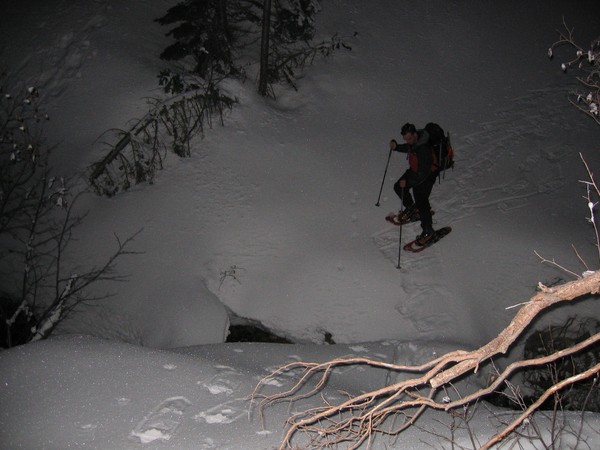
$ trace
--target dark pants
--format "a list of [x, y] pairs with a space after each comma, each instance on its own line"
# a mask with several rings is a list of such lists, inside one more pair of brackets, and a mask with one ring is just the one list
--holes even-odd
[[409, 209], [413, 207], [415, 202], [410, 192], [410, 187], [405, 186], [404, 188], [400, 187], [400, 183], [402, 180], [406, 180], [407, 173], [405, 173], [398, 180], [394, 185], [393, 188], [395, 192], [401, 200], [403, 204], [404, 210]]
[[[432, 173], [422, 182], [416, 186], [400, 188], [400, 181], [405, 179], [406, 173], [394, 184], [394, 190], [401, 199], [403, 203], [404, 208], [407, 209], [414, 207], [418, 209], [423, 232], [428, 233], [433, 232], [433, 224], [430, 204], [429, 199], [432, 189], [436, 181], [437, 173]], [[410, 192], [410, 188], [413, 191], [414, 199]]]

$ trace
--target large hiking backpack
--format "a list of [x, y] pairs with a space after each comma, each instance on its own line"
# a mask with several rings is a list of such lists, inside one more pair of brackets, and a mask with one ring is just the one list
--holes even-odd
[[434, 151], [434, 160], [440, 172], [444, 171], [449, 168], [453, 168], [454, 164], [454, 152], [450, 140], [450, 133], [444, 133], [444, 131], [437, 123], [428, 123], [425, 128], [429, 135], [429, 142]]

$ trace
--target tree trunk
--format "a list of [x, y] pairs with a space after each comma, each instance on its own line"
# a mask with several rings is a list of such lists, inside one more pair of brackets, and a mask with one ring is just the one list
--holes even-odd
[[229, 27], [227, 15], [227, 0], [218, 0], [217, 7], [217, 13], [219, 25], [227, 41], [227, 43], [231, 45], [232, 38], [231, 33]]
[[260, 95], [267, 96], [268, 86], [268, 75], [269, 53], [269, 40], [271, 8], [271, 0], [264, 0], [263, 9], [262, 34], [261, 39], [260, 73], [259, 74], [259, 84], [258, 91]]

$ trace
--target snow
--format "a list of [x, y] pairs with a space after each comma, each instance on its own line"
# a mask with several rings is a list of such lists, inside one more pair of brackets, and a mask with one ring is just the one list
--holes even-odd
[[[0, 441], [9, 448], [271, 448], [277, 445], [288, 410], [284, 405], [267, 411], [264, 424], [249, 408], [247, 396], [267, 371], [292, 360], [324, 360], [339, 356], [357, 355], [408, 364], [457, 347], [472, 348], [485, 343], [507, 325], [516, 310], [509, 307], [530, 299], [537, 283], [569, 278], [567, 274], [540, 261], [535, 251], [582, 274], [585, 270], [571, 246], [594, 268], [597, 263], [584, 186], [585, 170], [578, 155], [581, 151], [592, 168], [599, 166], [598, 126], [566, 102], [571, 80], [561, 69], [561, 49], [549, 60], [546, 53], [564, 17], [582, 44], [597, 36], [598, 3], [582, 2], [578, 11], [568, 2], [464, 2], [435, 0], [408, 4], [391, 1], [329, 0], [318, 19], [323, 39], [338, 31], [354, 49], [309, 67], [299, 81], [299, 91], [280, 88], [276, 102], [258, 97], [251, 81], [227, 83], [227, 91], [241, 101], [221, 126], [216, 125], [195, 145], [190, 159], [170, 157], [152, 185], [139, 185], [110, 199], [86, 196], [79, 206], [89, 213], [67, 258], [78, 267], [84, 261], [99, 264], [116, 249], [114, 233], [123, 238], [141, 230], [132, 247], [144, 254], [123, 256], [116, 269], [129, 276], [129, 283], [97, 287], [116, 294], [97, 306], [74, 314], [55, 338], [0, 353]], [[0, 5], [2, 58], [25, 85], [38, 88], [49, 112], [48, 142], [56, 144], [56, 177], [81, 173], [106, 153], [101, 136], [107, 129], [124, 127], [147, 112], [146, 98], [159, 95], [156, 76], [163, 64], [157, 57], [169, 41], [154, 20], [176, 1], [142, 0], [134, 6], [112, 0], [90, 2], [25, 0]], [[399, 230], [382, 219], [400, 206], [391, 186], [407, 165], [401, 155], [392, 155], [379, 208], [375, 207], [388, 153], [388, 142], [407, 120], [421, 126], [434, 120], [452, 133], [457, 165], [432, 192], [435, 226], [452, 225], [453, 233], [420, 255], [401, 254], [401, 269], [397, 268]], [[231, 315], [258, 321], [297, 343], [293, 345], [224, 344]], [[334, 397], [336, 388], [355, 393], [384, 384], [387, 374], [359, 367], [348, 369], [327, 392]], [[599, 307], [591, 298], [546, 314], [536, 326], [571, 315], [598, 317]], [[395, 444], [383, 438], [380, 447], [428, 441], [442, 447], [434, 436], [410, 431]], [[491, 436], [493, 428], [479, 416], [473, 422], [482, 435]], [[403, 227], [404, 243], [420, 231], [416, 224]], [[273, 388], [288, 385], [286, 379], [272, 379]], [[328, 332], [337, 345], [322, 345]]]

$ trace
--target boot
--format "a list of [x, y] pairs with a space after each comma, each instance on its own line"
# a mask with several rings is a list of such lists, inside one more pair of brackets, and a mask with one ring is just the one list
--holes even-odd
[[424, 231], [417, 238], [415, 243], [419, 246], [423, 246], [425, 245], [434, 237], [435, 233], [433, 229], [432, 230]]
[[413, 206], [408, 207], [399, 215], [398, 216], [398, 221], [404, 223], [406, 223], [414, 220], [418, 220], [418, 215], [419, 217], [418, 209], [414, 206], [416, 205], [411, 205]]

